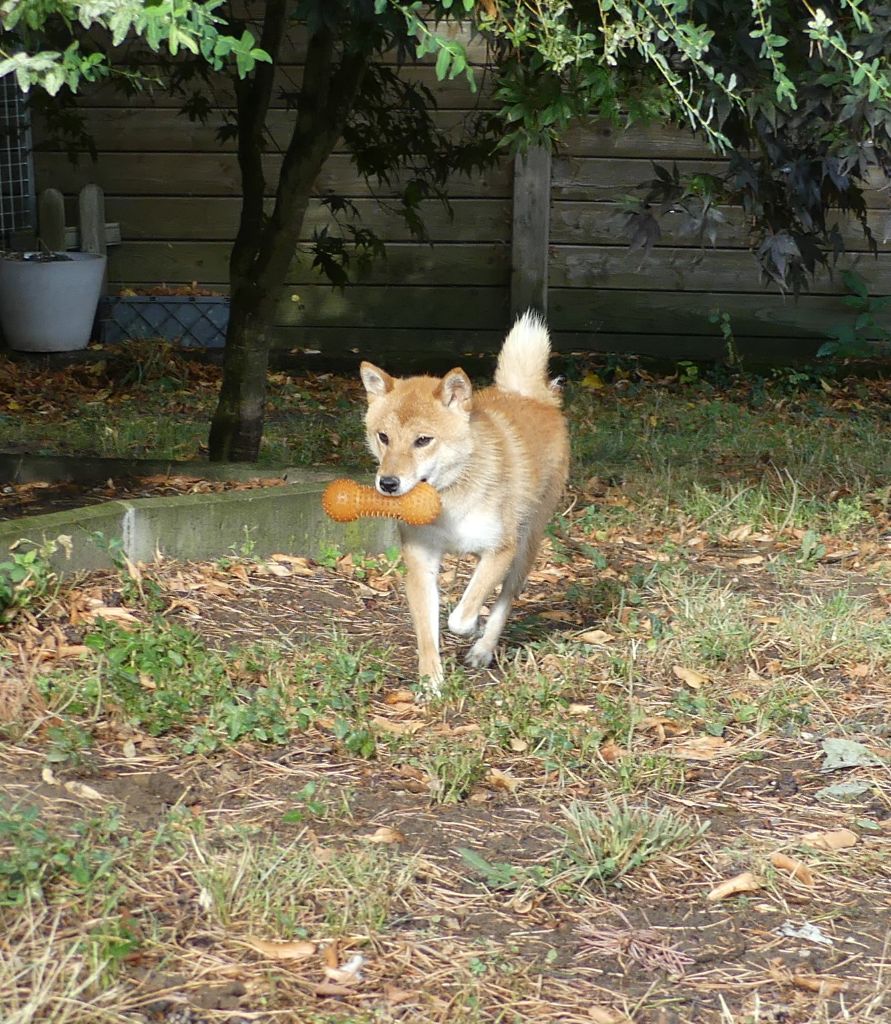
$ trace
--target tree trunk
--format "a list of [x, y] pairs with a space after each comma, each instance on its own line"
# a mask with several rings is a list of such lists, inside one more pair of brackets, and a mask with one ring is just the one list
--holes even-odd
[[313, 183], [343, 130], [362, 81], [370, 54], [351, 52], [344, 56], [338, 68], [334, 65], [335, 39], [329, 28], [322, 28], [310, 39], [294, 130], [282, 163], [274, 208], [266, 222], [261, 215], [265, 188], [258, 135], [269, 106], [269, 81], [245, 87], [238, 93], [239, 153], [243, 191], [243, 203], [239, 229], [230, 260], [230, 319], [227, 333], [220, 398], [212, 420], [209, 443], [210, 461], [256, 461], [264, 425], [268, 360], [278, 298], [299, 239]]
[[271, 314], [255, 289], [239, 287], [232, 281], [233, 290], [224, 356], [222, 384], [217, 407], [212, 420], [209, 441], [210, 461], [255, 461], [259, 452], [265, 417], [268, 360], [270, 341], [268, 336]]

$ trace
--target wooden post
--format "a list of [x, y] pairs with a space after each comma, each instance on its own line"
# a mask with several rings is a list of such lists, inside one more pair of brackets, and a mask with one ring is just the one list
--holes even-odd
[[516, 317], [531, 307], [546, 316], [547, 311], [549, 223], [551, 174], [551, 155], [549, 147], [537, 146], [516, 155], [514, 165], [512, 256], [511, 269], [510, 302], [512, 315]]
[[[101, 255], [107, 255], [107, 244], [104, 199], [104, 193], [101, 187], [95, 184], [86, 184], [80, 191], [78, 201], [80, 244], [81, 251]], [[107, 294], [107, 264], [103, 279], [101, 295]]]
[[64, 200], [61, 192], [56, 189], [49, 188], [40, 193], [38, 205], [38, 235], [40, 244], [46, 249], [53, 252], [65, 251], [65, 219]]

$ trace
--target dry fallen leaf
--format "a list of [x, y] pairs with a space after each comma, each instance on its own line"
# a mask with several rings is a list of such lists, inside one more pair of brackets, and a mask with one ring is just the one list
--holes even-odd
[[268, 574], [279, 578], [292, 576], [292, 571], [288, 566], [276, 561], [271, 560], [267, 562], [259, 563], [256, 570], [261, 574]]
[[752, 872], [747, 871], [721, 883], [707, 894], [706, 899], [710, 901], [717, 901], [737, 894], [756, 891], [761, 887], [761, 883]]
[[243, 565], [237, 564], [233, 564], [228, 567], [228, 573], [238, 579], [245, 584], [249, 584], [249, 579], [247, 571]]
[[812, 848], [820, 850], [831, 851], [849, 848], [857, 844], [858, 840], [857, 834], [847, 829], [841, 829], [830, 831], [809, 833], [802, 836], [801, 841]]
[[384, 988], [384, 996], [386, 1003], [392, 1006], [412, 1000], [416, 997], [417, 993], [413, 990], [400, 989], [394, 985], [386, 985]]
[[354, 996], [356, 991], [348, 985], [331, 982], [318, 982], [309, 985], [310, 991], [319, 996]]
[[270, 561], [282, 563], [290, 567], [293, 574], [301, 576], [310, 576], [314, 575], [314, 571], [311, 567], [307, 558], [302, 556], [296, 556], [280, 553], [270, 555]]
[[85, 645], [81, 644], [62, 644], [56, 652], [56, 658], [61, 659], [72, 657], [79, 657], [89, 652], [89, 648]]
[[599, 755], [606, 763], [614, 763], [626, 755], [627, 751], [623, 748], [616, 744], [614, 740], [609, 740], [599, 747]]
[[90, 621], [100, 618], [114, 621], [119, 625], [125, 628], [134, 625], [139, 625], [139, 619], [135, 616], [128, 609], [115, 606], [102, 606], [93, 608], [84, 614], [84, 619]]
[[488, 773], [485, 778], [485, 783], [495, 789], [499, 789], [511, 793], [515, 792], [519, 785], [519, 781], [508, 773], [493, 767]]
[[68, 781], [63, 784], [63, 788], [73, 796], [79, 799], [95, 800], [102, 801], [106, 799], [99, 791], [85, 784], [75, 781]]
[[811, 887], [815, 886], [815, 880], [812, 872], [803, 862], [779, 852], [770, 855], [769, 861], [773, 866], [806, 886]]
[[247, 945], [262, 955], [272, 959], [293, 960], [301, 960], [309, 958], [315, 954], [317, 948], [315, 943], [307, 941], [272, 941], [249, 937], [246, 941]]
[[848, 983], [842, 979], [830, 976], [813, 976], [793, 974], [790, 979], [793, 986], [806, 991], [817, 993], [824, 997], [830, 997], [841, 991], [847, 991]]
[[606, 1008], [597, 1006], [592, 1006], [588, 1012], [588, 1017], [592, 1024], [625, 1024], [629, 1019], [626, 1015], [616, 1013]]
[[721, 737], [706, 735], [702, 735], [670, 748], [670, 753], [676, 757], [693, 760], [710, 760], [716, 757], [727, 749], [730, 745]]
[[587, 644], [600, 645], [611, 642], [614, 638], [614, 636], [601, 629], [595, 629], [586, 631], [580, 634], [576, 635], [576, 639]]
[[587, 715], [593, 712], [593, 706], [589, 704], [577, 703], [571, 703], [567, 709], [568, 715], [575, 717], [579, 717]]
[[371, 719], [372, 724], [382, 731], [396, 735], [413, 735], [423, 728], [425, 724], [423, 721], [417, 719], [408, 721], [396, 721], [375, 714]]
[[673, 665], [672, 670], [674, 676], [686, 685], [696, 689], [709, 682], [708, 677], [697, 671], [680, 665]]
[[722, 540], [733, 542], [738, 542], [746, 539], [752, 532], [752, 526], [745, 524], [735, 528], [728, 532]]
[[783, 985], [791, 985], [805, 991], [817, 993], [824, 997], [829, 997], [840, 991], [847, 991], [848, 983], [842, 979], [830, 976], [806, 975], [791, 972], [781, 960], [777, 959], [772, 961], [769, 967], [769, 973], [774, 980]]
[[366, 842], [378, 844], [393, 844], [403, 842], [405, 838], [404, 834], [397, 830], [388, 826], [380, 826], [372, 833], [362, 837]]
[[362, 981], [361, 969], [367, 960], [360, 954], [356, 954], [346, 963], [339, 967], [323, 966], [324, 973], [329, 980], [341, 985], [354, 985]]
[[389, 691], [383, 696], [384, 702], [388, 705], [393, 705], [406, 703], [410, 704], [414, 704], [414, 695], [412, 691], [407, 689], [396, 689], [398, 690]]

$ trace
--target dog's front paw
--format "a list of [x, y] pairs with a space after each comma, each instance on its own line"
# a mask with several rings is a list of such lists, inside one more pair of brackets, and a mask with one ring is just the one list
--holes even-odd
[[420, 703], [441, 696], [444, 679], [442, 664], [438, 662], [425, 668], [421, 668], [419, 672], [419, 679], [418, 690], [416, 694], [416, 701]]
[[481, 641], [477, 641], [470, 649], [465, 657], [465, 662], [470, 666], [476, 668], [485, 668], [489, 666], [492, 661], [494, 652], [492, 648], [485, 644]]
[[415, 694], [415, 702], [418, 704], [423, 704], [429, 701], [440, 697], [442, 692], [442, 686], [441, 682], [432, 681], [430, 678], [425, 676], [419, 680], [418, 689]]
[[465, 618], [462, 612], [459, 604], [450, 613], [448, 619], [448, 628], [451, 633], [458, 636], [473, 636], [477, 634], [479, 630], [479, 619], [477, 615], [471, 618]]

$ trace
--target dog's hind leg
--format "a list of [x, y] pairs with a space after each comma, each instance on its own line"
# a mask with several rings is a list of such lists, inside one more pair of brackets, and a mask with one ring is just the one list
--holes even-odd
[[470, 649], [465, 659], [471, 666], [480, 668], [488, 666], [492, 660], [494, 651], [505, 625], [514, 600], [522, 589], [536, 556], [539, 544], [537, 535], [528, 534], [522, 539], [501, 586], [499, 595], [493, 606], [481, 635]]
[[471, 636], [477, 633], [479, 626], [479, 615], [484, 604], [493, 591], [504, 580], [516, 558], [516, 548], [512, 545], [493, 551], [487, 551], [482, 555], [460, 600], [448, 617], [448, 625], [450, 632], [460, 636]]
[[465, 661], [473, 667], [485, 667], [491, 663], [495, 649], [505, 625], [514, 600], [522, 590], [535, 561], [544, 531], [552, 510], [554, 501], [545, 501], [540, 504], [518, 541], [515, 556], [507, 571], [498, 597], [493, 606], [483, 631], [466, 656]]

